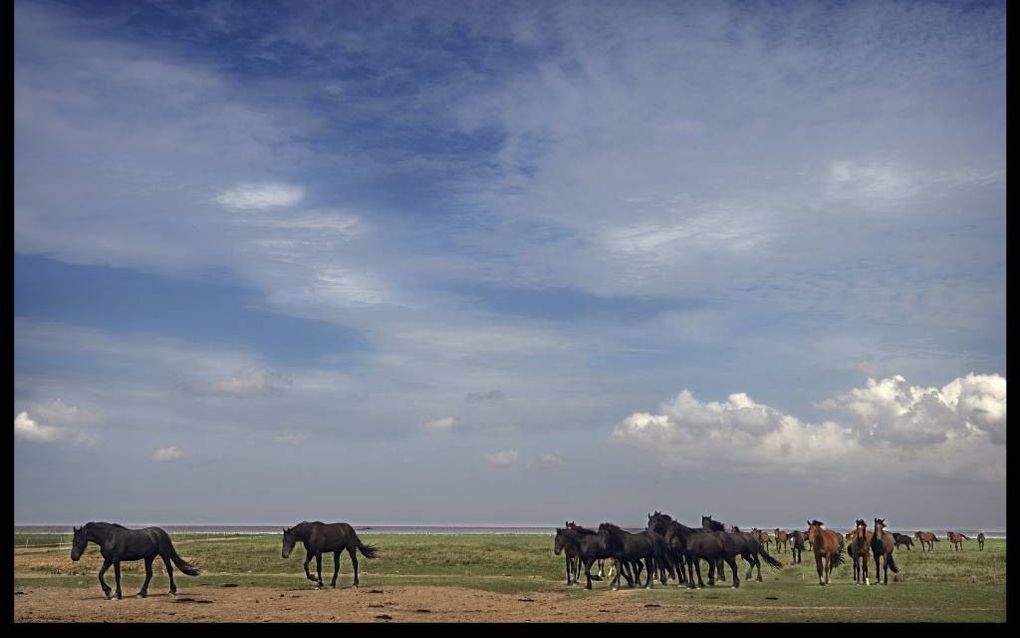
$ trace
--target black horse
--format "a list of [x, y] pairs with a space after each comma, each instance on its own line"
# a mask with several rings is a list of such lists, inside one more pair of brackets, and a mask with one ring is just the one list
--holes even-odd
[[899, 533], [893, 533], [896, 548], [898, 548], [902, 545], [906, 547], [908, 551], [912, 551], [912, 542], [913, 540], [911, 536]]
[[[323, 585], [321, 575], [322, 553], [328, 551], [333, 552], [334, 560], [334, 571], [331, 586], [335, 588], [339, 570], [341, 552], [346, 550], [350, 556], [354, 571], [354, 588], [359, 586], [358, 562], [355, 550], [359, 550], [366, 559], [376, 558], [376, 550], [373, 546], [363, 544], [351, 526], [346, 523], [325, 524], [319, 521], [312, 522], [304, 521], [291, 528], [284, 529], [282, 556], [285, 559], [289, 557], [297, 541], [302, 541], [306, 551], [306, 557], [303, 566], [307, 579], [317, 583], [316, 589], [321, 589]], [[317, 578], [313, 578], [309, 572], [309, 563], [313, 555], [316, 560]]]
[[[566, 562], [567, 580], [568, 585], [579, 582], [581, 563], [578, 555], [568, 548], [564, 553]], [[598, 533], [596, 531], [576, 524], [573, 520], [565, 523], [565, 528], [572, 529], [581, 533], [593, 535]], [[602, 580], [604, 572], [604, 559], [597, 560], [598, 574], [592, 577], [595, 580]], [[631, 580], [628, 570], [626, 577], [629, 583]], [[624, 564], [624, 568], [628, 567]]]
[[797, 528], [789, 534], [792, 541], [791, 549], [792, 559], [793, 563], [798, 564], [802, 562], [801, 555], [805, 548], [806, 534]]
[[657, 513], [649, 519], [648, 529], [665, 530], [664, 535], [670, 546], [680, 550], [684, 557], [687, 567], [687, 580], [689, 588], [694, 588], [694, 572], [697, 571], [698, 587], [704, 587], [700, 567], [700, 559], [709, 563], [709, 585], [714, 587], [716, 566], [720, 558], [730, 565], [733, 576], [733, 588], [739, 587], [739, 581], [735, 559], [739, 552], [730, 536], [724, 532], [708, 531], [690, 528], [674, 520], [666, 514]]
[[[646, 575], [645, 588], [650, 588], [655, 572], [657, 559], [660, 567], [660, 582], [665, 583], [665, 576], [664, 563], [668, 564], [666, 544], [661, 536], [649, 530], [637, 533], [628, 532], [611, 523], [601, 523], [598, 532], [606, 532], [616, 541], [612, 544], [620, 551], [614, 556], [619, 563], [629, 562], [638, 566], [644, 561]], [[617, 589], [620, 575], [619, 570], [613, 581], [613, 588]], [[639, 580], [639, 571], [635, 575], [635, 581]]]
[[[735, 550], [748, 564], [748, 571], [744, 580], [751, 580], [753, 570], [757, 570], [757, 581], [762, 583], [761, 568], [761, 559], [772, 568], [781, 568], [782, 564], [768, 553], [756, 534], [749, 532], [741, 532], [735, 525], [729, 532], [725, 532], [725, 524], [712, 520], [711, 516], [702, 516], [702, 528], [707, 531], [724, 532], [729, 536]], [[717, 568], [721, 578], [724, 578], [723, 564], [719, 560]]]
[[[592, 577], [590, 571], [592, 564], [597, 560], [602, 559], [613, 558], [621, 552], [622, 548], [618, 545], [618, 541], [609, 535], [608, 531], [600, 529], [596, 534], [583, 534], [574, 529], [566, 528], [557, 528], [554, 549], [554, 553], [558, 555], [568, 549], [578, 555], [580, 562], [584, 565], [587, 582], [585, 588], [592, 589]], [[623, 570], [622, 564], [618, 569], [618, 574]], [[624, 574], [630, 584], [631, 582], [628, 574]]]
[[670, 516], [657, 511], [653, 514], [648, 514], [647, 530], [654, 532], [664, 539], [666, 546], [666, 550], [670, 563], [675, 567], [675, 574], [678, 581], [678, 586], [682, 586], [686, 581], [684, 548], [678, 537], [670, 531], [670, 524], [674, 522]]
[[105, 596], [110, 599], [111, 589], [104, 580], [103, 576], [112, 563], [114, 567], [116, 584], [116, 599], [122, 599], [120, 561], [144, 560], [146, 575], [141, 589], [137, 596], [145, 598], [152, 575], [152, 564], [157, 556], [162, 557], [170, 582], [169, 595], [174, 595], [177, 591], [173, 576], [172, 562], [184, 573], [191, 576], [199, 576], [199, 571], [181, 558], [177, 553], [167, 532], [158, 527], [150, 527], [142, 529], [129, 529], [117, 524], [102, 522], [90, 522], [79, 528], [73, 528], [73, 538], [71, 556], [72, 561], [78, 561], [90, 541], [97, 544], [104, 559], [98, 578]]

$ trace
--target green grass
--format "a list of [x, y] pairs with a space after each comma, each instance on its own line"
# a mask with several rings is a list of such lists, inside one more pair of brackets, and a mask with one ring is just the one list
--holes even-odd
[[[764, 582], [748, 581], [735, 591], [727, 584], [711, 589], [690, 591], [671, 585], [623, 593], [609, 593], [605, 583], [596, 583], [594, 592], [564, 585], [562, 557], [553, 555], [550, 535], [404, 535], [364, 533], [363, 542], [378, 546], [378, 558], [370, 560], [359, 557], [362, 587], [393, 585], [439, 585], [467, 587], [499, 592], [560, 591], [569, 596], [633, 595], [662, 606], [739, 608], [742, 619], [758, 621], [1005, 621], [1006, 543], [1002, 540], [987, 540], [984, 552], [977, 552], [976, 543], [965, 543], [965, 551], [955, 552], [940, 546], [933, 552], [897, 551], [895, 555], [900, 572], [895, 583], [891, 573], [889, 586], [855, 586], [852, 581], [852, 566], [848, 563], [834, 571], [831, 586], [818, 587], [813, 555], [806, 551], [801, 565], [789, 565], [790, 553], [777, 555], [785, 566], [782, 570], [762, 569]], [[294, 589], [310, 587], [302, 572], [304, 549], [299, 545], [288, 560], [281, 559], [281, 537], [272, 535], [220, 536], [176, 533], [173, 540], [180, 554], [204, 572], [199, 578], [179, 576], [180, 587], [236, 585]], [[96, 577], [101, 561], [97, 548], [91, 545], [80, 563], [69, 561], [70, 535], [16, 535], [15, 587], [36, 586], [98, 587]], [[143, 571], [141, 561], [123, 564], [125, 591], [140, 587]], [[349, 587], [353, 579], [349, 557], [342, 555], [340, 586]], [[159, 561], [150, 590], [157, 591], [168, 586]], [[323, 578], [327, 585], [332, 573], [332, 556], [323, 559]], [[742, 562], [740, 577], [746, 575]]]

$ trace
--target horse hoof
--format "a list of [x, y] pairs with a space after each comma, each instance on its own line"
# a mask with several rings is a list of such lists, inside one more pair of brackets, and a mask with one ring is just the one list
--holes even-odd
[[147, 596], [147, 594], [143, 592], [141, 592], [135, 595], [138, 598], [146, 598]]

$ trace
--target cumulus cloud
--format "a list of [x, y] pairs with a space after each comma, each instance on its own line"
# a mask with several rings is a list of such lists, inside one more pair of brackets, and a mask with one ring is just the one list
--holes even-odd
[[505, 393], [498, 389], [494, 389], [486, 392], [472, 392], [467, 394], [465, 398], [465, 402], [470, 403], [474, 403], [488, 401], [499, 401], [505, 399]]
[[504, 449], [486, 455], [486, 458], [490, 464], [499, 467], [507, 467], [516, 464], [518, 459], [518, 453], [516, 449]]
[[731, 394], [725, 402], [701, 402], [689, 390], [682, 390], [672, 402], [661, 405], [658, 413], [635, 412], [616, 425], [610, 438], [625, 444], [661, 452], [669, 463], [698, 466], [718, 459], [747, 468], [771, 469], [780, 468], [795, 472], [828, 467], [851, 461], [858, 467], [890, 467], [931, 474], [999, 480], [1005, 477], [1006, 380], [1001, 375], [967, 375], [940, 388], [911, 386], [901, 375], [879, 380], [868, 379], [866, 385], [819, 403], [819, 407], [844, 414], [844, 423], [828, 421], [819, 424], [809, 423], [755, 401], [743, 393]]
[[57, 441], [65, 437], [65, 432], [63, 428], [51, 426], [41, 425], [31, 418], [27, 412], [23, 411], [16, 416], [14, 420], [14, 430], [16, 438], [21, 438], [32, 441], [45, 443]]
[[281, 184], [255, 184], [249, 183], [240, 185], [222, 192], [213, 198], [213, 202], [228, 208], [240, 210], [263, 210], [278, 207], [292, 206], [298, 204], [303, 198], [303, 190], [298, 187]]
[[429, 421], [424, 426], [426, 430], [437, 432], [444, 432], [451, 431], [456, 424], [458, 420], [455, 416], [448, 416], [446, 417], [436, 418]]
[[154, 451], [151, 457], [154, 462], [172, 462], [184, 458], [185, 454], [183, 450], [176, 446], [171, 446], [169, 447], [159, 448]]
[[82, 424], [95, 420], [95, 415], [76, 406], [67, 405], [60, 399], [55, 399], [45, 403], [37, 403], [30, 406], [28, 410], [20, 412], [14, 419], [14, 430], [16, 438], [42, 443], [47, 443], [66, 440], [89, 446], [94, 445], [97, 441], [96, 435], [80, 430]]

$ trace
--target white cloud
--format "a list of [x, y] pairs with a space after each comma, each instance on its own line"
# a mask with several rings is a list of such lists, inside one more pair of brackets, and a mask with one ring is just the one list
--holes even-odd
[[28, 413], [24, 411], [16, 416], [14, 420], [14, 430], [16, 438], [21, 438], [32, 441], [44, 443], [57, 441], [61, 439], [65, 436], [65, 429], [52, 426], [41, 425], [29, 417]]
[[726, 402], [701, 402], [688, 390], [681, 391], [672, 403], [660, 405], [660, 414], [635, 413], [616, 424], [611, 436], [614, 441], [661, 452], [671, 464], [701, 465], [722, 458], [739, 466], [798, 471], [828, 468], [851, 462], [858, 468], [888, 470], [893, 467], [914, 472], [995, 480], [1004, 478], [1006, 380], [999, 375], [967, 375], [939, 389], [910, 386], [902, 376], [867, 381], [867, 385], [820, 403], [820, 407], [845, 413], [851, 418], [847, 424], [828, 421], [815, 425], [756, 402], [743, 393], [731, 394]]
[[262, 210], [279, 207], [293, 206], [299, 203], [303, 198], [304, 194], [302, 188], [283, 184], [242, 184], [222, 192], [213, 198], [213, 202], [228, 208], [243, 210]]
[[490, 464], [500, 467], [506, 467], [516, 464], [518, 457], [518, 453], [516, 449], [504, 449], [486, 455], [486, 458]]
[[154, 462], [172, 462], [184, 458], [185, 454], [183, 450], [176, 446], [169, 446], [171, 447], [159, 448], [154, 451], [151, 457]]
[[547, 467], [555, 467], [563, 465], [564, 463], [563, 459], [556, 453], [546, 453], [541, 456], [538, 463], [540, 466]]
[[80, 426], [97, 418], [93, 413], [83, 410], [76, 406], [68, 405], [58, 398], [45, 403], [34, 403], [15, 417], [14, 428], [16, 438], [45, 443], [67, 440], [88, 446], [94, 445], [98, 438], [93, 434], [81, 430]]
[[426, 430], [437, 432], [444, 432], [451, 431], [457, 422], [457, 418], [453, 416], [448, 416], [446, 417], [436, 418], [429, 421], [424, 426]]
[[204, 384], [196, 383], [184, 384], [182, 388], [194, 394], [202, 396], [234, 396], [238, 397], [267, 395], [281, 393], [292, 381], [263, 368], [255, 368], [242, 371], [228, 378]]
[[287, 432], [276, 436], [272, 439], [277, 442], [292, 445], [300, 445], [305, 440], [305, 436], [303, 434], [291, 432]]

